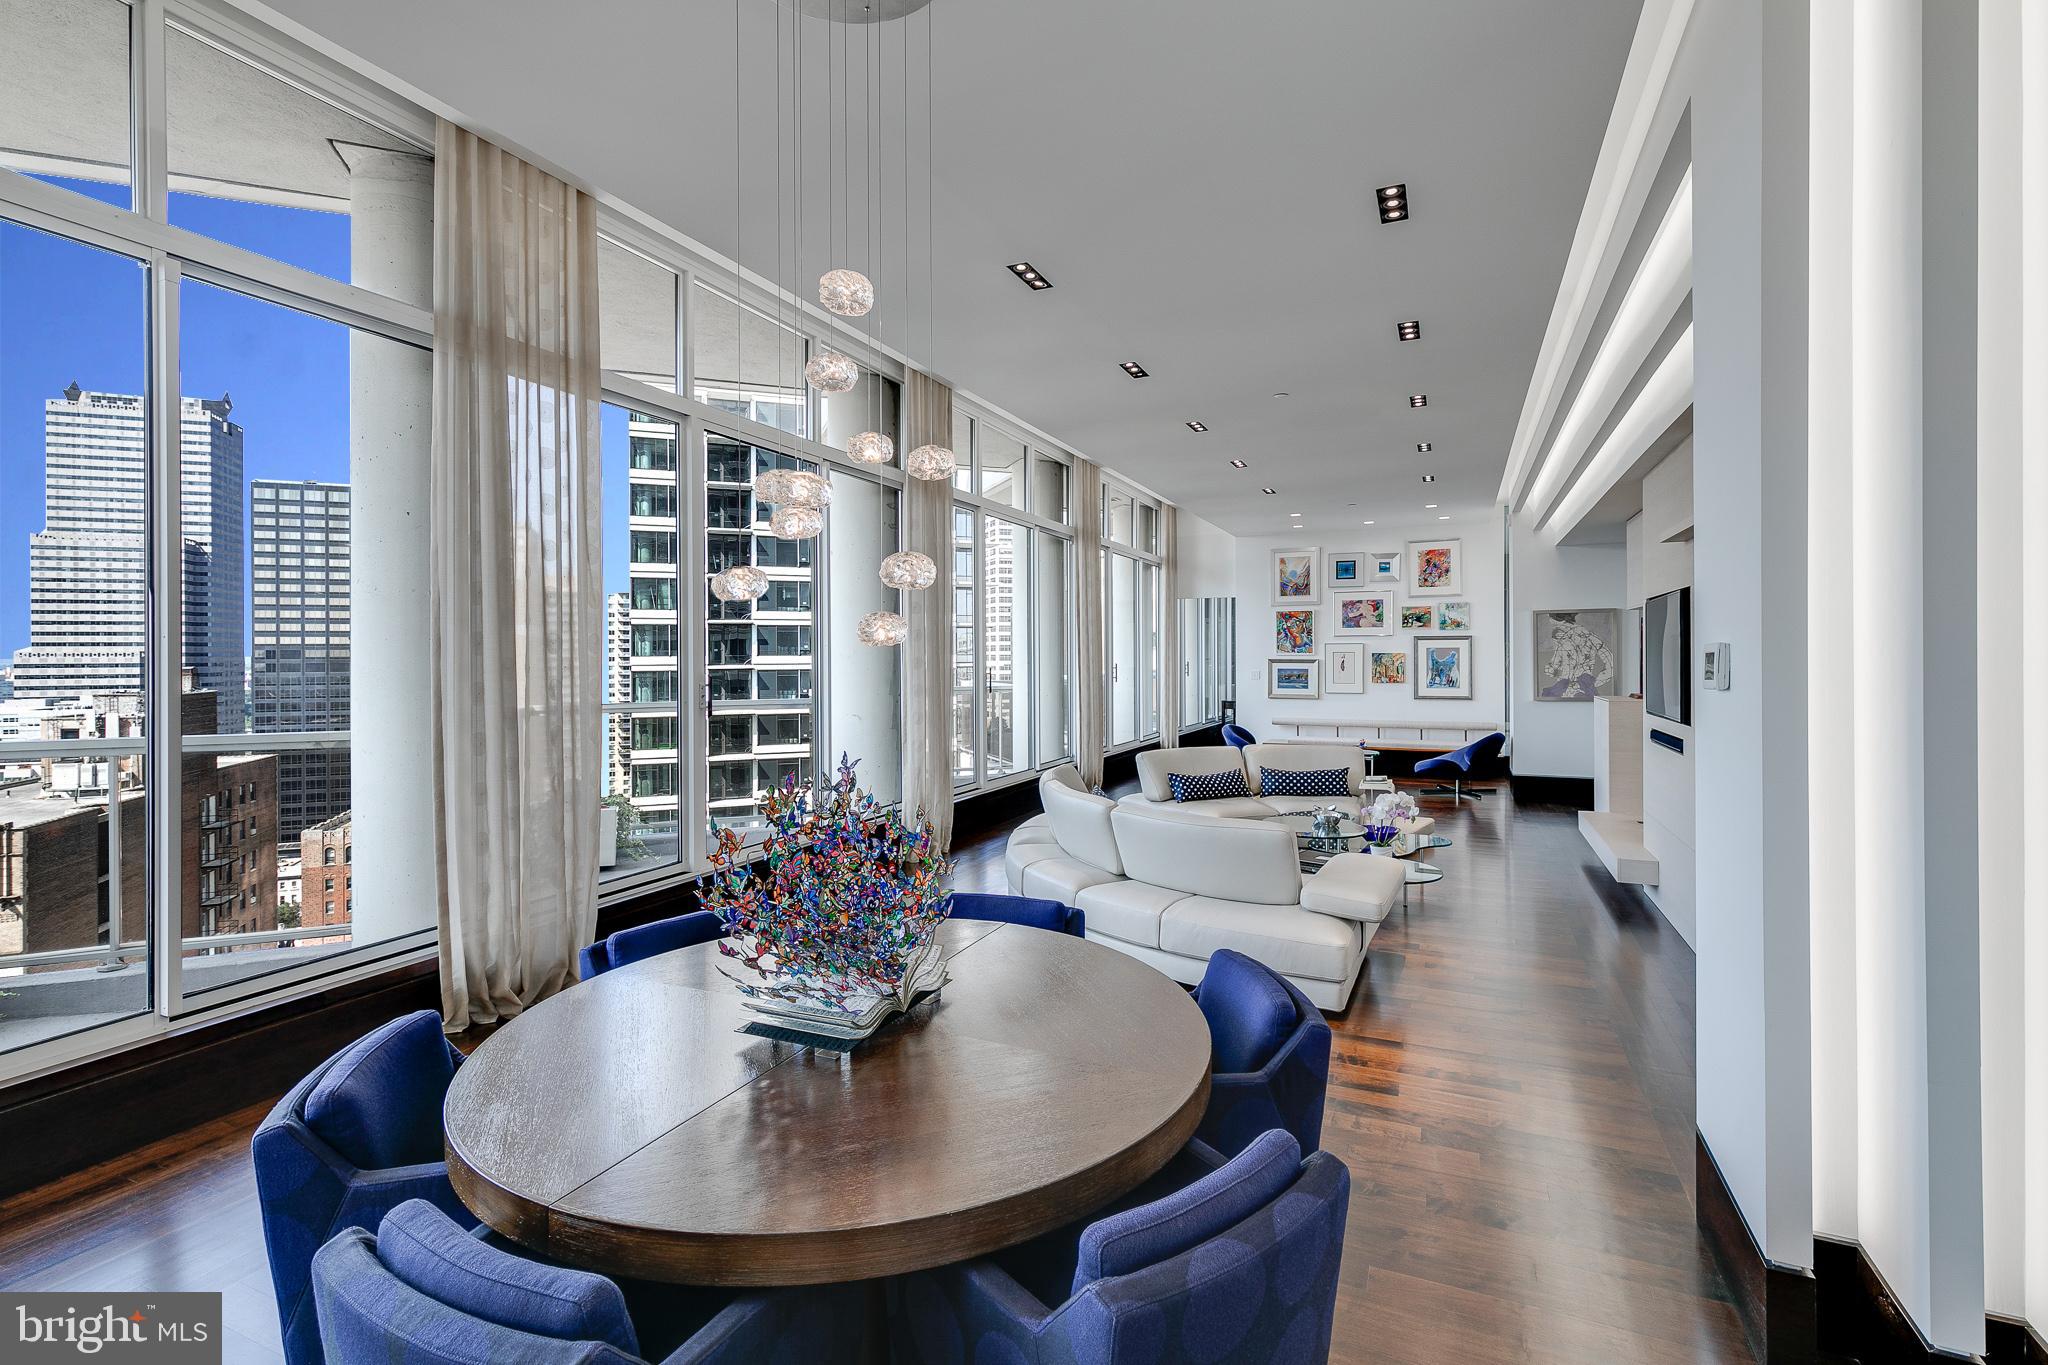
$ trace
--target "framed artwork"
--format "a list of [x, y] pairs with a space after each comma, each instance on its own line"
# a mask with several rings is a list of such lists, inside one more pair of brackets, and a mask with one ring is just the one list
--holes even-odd
[[1273, 659], [1268, 663], [1268, 694], [1270, 699], [1319, 699], [1322, 694], [1320, 661], [1309, 659]]
[[1408, 677], [1408, 655], [1403, 651], [1376, 652], [1370, 655], [1370, 681], [1375, 685], [1406, 684]]
[[1327, 690], [1331, 693], [1364, 693], [1364, 646], [1356, 644], [1332, 644], [1326, 652]]
[[1274, 652], [1278, 654], [1312, 654], [1316, 652], [1315, 628], [1315, 612], [1311, 610], [1281, 610], [1275, 612], [1275, 637]]
[[1438, 628], [1444, 631], [1469, 631], [1471, 627], [1471, 605], [1470, 601], [1444, 601], [1437, 605]]
[[1473, 695], [1472, 636], [1442, 636], [1416, 638], [1417, 663], [1413, 679], [1414, 696], [1418, 699], [1471, 699]]
[[1416, 595], [1453, 595], [1462, 593], [1462, 554], [1461, 539], [1446, 539], [1409, 541], [1407, 550], [1410, 561], [1409, 591]]
[[1533, 613], [1533, 683], [1536, 701], [1589, 702], [1596, 696], [1616, 696], [1620, 667], [1618, 611], [1610, 609], [1540, 610]]
[[1380, 552], [1369, 556], [1370, 581], [1377, 583], [1397, 583], [1401, 581], [1400, 552]]
[[1333, 637], [1389, 635], [1394, 632], [1393, 604], [1391, 598], [1383, 596], [1352, 596], [1339, 594], [1335, 601], [1336, 608], [1330, 632]]
[[1273, 596], [1273, 605], [1280, 607], [1309, 605], [1318, 602], [1321, 596], [1319, 551], [1315, 548], [1273, 550], [1269, 569]]
[[1402, 630], [1414, 630], [1429, 631], [1434, 629], [1434, 607], [1430, 604], [1408, 604], [1401, 607], [1400, 626]]
[[1359, 572], [1358, 560], [1354, 557], [1344, 557], [1331, 560], [1331, 580], [1333, 584], [1354, 583], [1358, 580]]

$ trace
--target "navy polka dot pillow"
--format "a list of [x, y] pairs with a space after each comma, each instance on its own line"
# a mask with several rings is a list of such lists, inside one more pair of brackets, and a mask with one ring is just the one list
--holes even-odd
[[1169, 774], [1169, 780], [1173, 801], [1186, 802], [1250, 796], [1242, 771], [1231, 770], [1212, 774]]
[[1275, 770], [1261, 768], [1261, 796], [1350, 796], [1350, 771], [1346, 769], [1312, 770]]

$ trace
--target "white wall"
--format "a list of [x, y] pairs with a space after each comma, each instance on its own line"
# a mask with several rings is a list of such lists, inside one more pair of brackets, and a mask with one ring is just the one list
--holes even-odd
[[[1360, 528], [1361, 535], [1347, 540], [1309, 535], [1236, 539], [1234, 586], [1238, 616], [1238, 703], [1240, 723], [1260, 738], [1285, 738], [1272, 724], [1274, 715], [1331, 717], [1389, 724], [1498, 725], [1505, 723], [1503, 575], [1500, 523], [1491, 518]], [[1346, 637], [1338, 642], [1363, 646], [1368, 664], [1371, 652], [1395, 650], [1409, 654], [1410, 684], [1379, 687], [1367, 682], [1363, 693], [1330, 695], [1326, 685], [1321, 701], [1272, 701], [1267, 696], [1267, 664], [1274, 656], [1274, 606], [1268, 577], [1273, 550], [1320, 545], [1326, 582], [1317, 603], [1317, 659], [1324, 658], [1331, 637], [1327, 634], [1336, 596], [1327, 580], [1332, 557], [1350, 557], [1363, 561], [1374, 551], [1402, 550], [1405, 577], [1408, 540], [1457, 535], [1462, 541], [1464, 591], [1442, 597], [1413, 597], [1403, 585], [1357, 584], [1359, 591], [1391, 596], [1395, 606], [1461, 600], [1471, 602], [1475, 694], [1471, 701], [1418, 700], [1413, 696], [1414, 632], [1398, 630], [1392, 636]]]
[[[1693, 728], [1645, 714], [1643, 722], [1644, 770], [1644, 845], [1660, 864], [1660, 882], [1644, 890], [1689, 944], [1697, 944]], [[1634, 523], [1633, 547], [1640, 561], [1630, 577], [1636, 595], [1629, 604], [1639, 610], [1647, 598], [1693, 584], [1692, 544], [1689, 537], [1693, 524], [1693, 454], [1690, 440], [1645, 474], [1642, 487], [1643, 511]], [[1650, 740], [1649, 731], [1654, 728], [1679, 737], [1687, 747], [1682, 755]]]
[[1620, 611], [1625, 602], [1627, 557], [1624, 543], [1596, 545], [1549, 545], [1536, 532], [1526, 509], [1514, 517], [1510, 608], [1513, 618], [1514, 642], [1511, 769], [1515, 774], [1583, 778], [1593, 777], [1593, 704], [1536, 701], [1534, 682], [1534, 613], [1539, 610], [1609, 607]]
[[1178, 598], [1229, 597], [1237, 593], [1236, 538], [1182, 508], [1177, 511], [1178, 567], [1176, 594]]

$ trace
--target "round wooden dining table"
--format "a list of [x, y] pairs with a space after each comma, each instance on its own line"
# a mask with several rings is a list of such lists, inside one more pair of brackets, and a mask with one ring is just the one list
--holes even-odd
[[850, 1051], [835, 1052], [738, 1032], [751, 1017], [709, 943], [615, 969], [552, 997], [491, 1034], [458, 1070], [445, 1102], [446, 1156], [455, 1191], [485, 1224], [540, 1254], [612, 1275], [702, 1285], [767, 1286], [852, 1281], [938, 1266], [1008, 1247], [1091, 1213], [1157, 1172], [1194, 1132], [1209, 1097], [1210, 1037], [1203, 1016], [1183, 989], [1140, 961], [1083, 939], [1014, 925], [949, 920], [939, 930], [952, 977], [943, 990]]

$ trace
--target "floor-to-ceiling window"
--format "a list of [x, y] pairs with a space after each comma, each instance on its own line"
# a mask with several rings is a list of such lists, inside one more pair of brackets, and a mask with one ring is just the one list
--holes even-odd
[[1107, 675], [1100, 684], [1106, 689], [1106, 743], [1112, 750], [1157, 738], [1159, 730], [1161, 671], [1162, 570], [1158, 556], [1158, 505], [1135, 490], [1106, 479], [1102, 490], [1104, 628]]
[[[430, 387], [432, 223], [431, 120], [367, 92], [361, 105], [280, 69], [209, 13], [107, 0], [9, 6], [10, 87], [0, 112], [0, 710], [0, 1073], [63, 1061], [433, 942], [432, 792], [419, 780], [418, 755], [428, 741], [425, 480]], [[133, 106], [131, 89], [162, 91], [163, 99]]]

